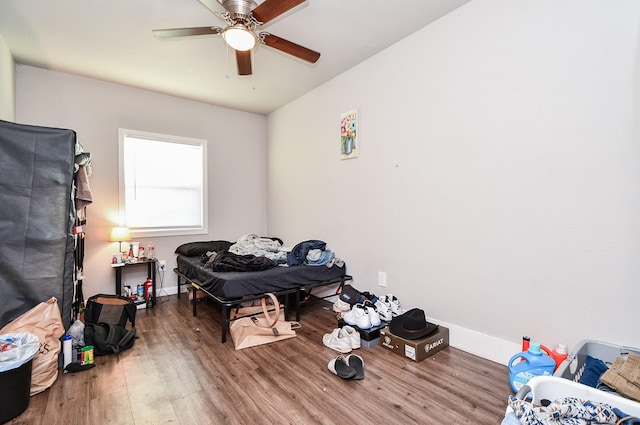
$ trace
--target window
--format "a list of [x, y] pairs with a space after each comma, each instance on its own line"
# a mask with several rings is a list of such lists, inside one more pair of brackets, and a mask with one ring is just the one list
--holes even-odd
[[141, 237], [204, 234], [208, 232], [207, 224], [206, 151], [206, 140], [186, 138], [124, 129], [119, 129], [120, 201], [120, 219], [130, 228], [133, 235]]

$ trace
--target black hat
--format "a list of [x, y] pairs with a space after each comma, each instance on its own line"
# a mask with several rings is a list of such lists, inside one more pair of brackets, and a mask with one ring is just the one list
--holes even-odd
[[426, 321], [424, 310], [414, 308], [397, 317], [393, 318], [389, 325], [390, 332], [394, 335], [411, 340], [419, 339], [427, 336], [433, 333], [438, 329], [438, 325], [433, 324]]

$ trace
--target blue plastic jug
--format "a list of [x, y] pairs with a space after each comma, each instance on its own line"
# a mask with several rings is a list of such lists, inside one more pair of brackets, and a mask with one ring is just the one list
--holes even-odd
[[512, 390], [516, 393], [532, 378], [536, 376], [548, 376], [553, 375], [556, 364], [555, 360], [541, 351], [539, 343], [531, 342], [528, 351], [524, 351], [513, 356], [508, 363], [509, 369], [509, 379]]

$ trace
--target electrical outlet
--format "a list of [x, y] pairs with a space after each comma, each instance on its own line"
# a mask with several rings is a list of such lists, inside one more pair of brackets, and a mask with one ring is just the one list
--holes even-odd
[[166, 269], [166, 260], [159, 260], [159, 269], [164, 272]]
[[386, 287], [387, 285], [387, 279], [386, 272], [379, 271], [378, 274], [378, 285], [381, 287]]

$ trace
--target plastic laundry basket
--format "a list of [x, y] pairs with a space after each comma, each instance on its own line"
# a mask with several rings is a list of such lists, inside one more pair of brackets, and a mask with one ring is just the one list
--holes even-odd
[[586, 365], [586, 360], [587, 356], [597, 359], [602, 360], [607, 366], [611, 366], [617, 357], [626, 358], [629, 353], [634, 353], [640, 355], [640, 349], [616, 345], [600, 341], [590, 340], [581, 340], [571, 352], [566, 360], [562, 362], [554, 374], [554, 376], [571, 380], [575, 382], [580, 382]]
[[554, 376], [547, 376], [543, 377], [535, 377], [530, 380], [516, 396], [518, 399], [527, 399], [527, 396], [531, 395], [533, 405], [541, 405], [544, 400], [552, 401], [567, 397], [573, 397], [594, 402], [606, 403], [613, 407], [615, 407], [630, 415], [640, 417], [640, 403], [617, 395], [616, 394], [598, 390], [582, 384]]

